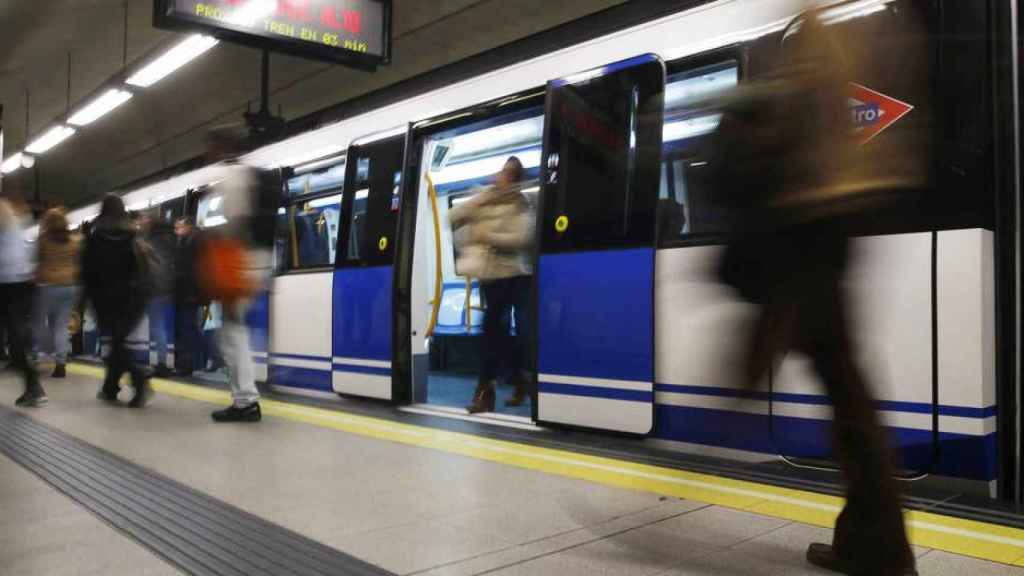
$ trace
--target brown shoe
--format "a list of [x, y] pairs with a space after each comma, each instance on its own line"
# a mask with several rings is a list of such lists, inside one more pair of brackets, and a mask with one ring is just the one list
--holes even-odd
[[[836, 554], [832, 545], [821, 543], [812, 543], [808, 548], [806, 554], [807, 561], [811, 564], [818, 567], [835, 572], [855, 576], [859, 576], [863, 572], [857, 572], [854, 566]], [[893, 576], [918, 576], [916, 569], [912, 567], [904, 570], [899, 570], [887, 574], [879, 573], [879, 576], [887, 576], [890, 574]]]
[[479, 384], [474, 394], [472, 402], [467, 408], [469, 414], [474, 414], [484, 412], [493, 412], [495, 408], [495, 400], [496, 396], [493, 382]]
[[524, 405], [530, 398], [529, 388], [528, 384], [529, 380], [525, 375], [520, 374], [515, 377], [515, 388], [513, 396], [506, 398], [505, 405], [509, 407], [516, 407]]

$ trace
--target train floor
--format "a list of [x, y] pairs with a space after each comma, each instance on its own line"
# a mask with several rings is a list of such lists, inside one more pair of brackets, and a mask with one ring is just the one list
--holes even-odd
[[[509, 575], [779, 575], [826, 574], [804, 563], [804, 550], [810, 541], [826, 541], [840, 501], [832, 496], [739, 481], [489, 437], [279, 399], [264, 399], [264, 422], [252, 425], [220, 425], [210, 422], [209, 412], [228, 401], [227, 393], [215, 386], [156, 379], [157, 395], [145, 410], [107, 405], [95, 399], [101, 373], [97, 366], [71, 365], [66, 381], [44, 380], [51, 403], [39, 409], [14, 409], [21, 385], [10, 371], [0, 375], [0, 575], [328, 574]], [[914, 511], [908, 514], [922, 575], [1024, 575], [1024, 530]]]

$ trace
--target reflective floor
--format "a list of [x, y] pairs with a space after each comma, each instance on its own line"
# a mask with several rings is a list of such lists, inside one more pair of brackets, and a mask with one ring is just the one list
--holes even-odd
[[[97, 403], [98, 369], [73, 366], [67, 381], [44, 380], [51, 403], [42, 409], [17, 412], [241, 510], [397, 574], [462, 575], [600, 575], [825, 574], [805, 564], [802, 556], [809, 541], [829, 540], [828, 529], [789, 519], [787, 509], [747, 503], [748, 510], [708, 503], [717, 500], [710, 488], [689, 488], [695, 497], [683, 499], [651, 489], [651, 482], [631, 484], [593, 473], [590, 480], [575, 476], [565, 454], [556, 466], [550, 453], [481, 439], [468, 443], [466, 436], [270, 400], [265, 402], [265, 420], [259, 425], [214, 425], [208, 413], [228, 399], [223, 391], [201, 386], [158, 382], [158, 395], [144, 411]], [[151, 552], [144, 541], [118, 532], [6, 456], [0, 457], [0, 574], [174, 574], [182, 571]], [[1024, 576], [1024, 569], [919, 546], [919, 569], [923, 575], [963, 574]], [[1024, 541], [978, 552], [1003, 558], [1006, 563], [1024, 563]], [[12, 406], [21, 386], [9, 372], [0, 374], [0, 405]], [[1019, 536], [1003, 530], [1001, 539], [1014, 543]]]

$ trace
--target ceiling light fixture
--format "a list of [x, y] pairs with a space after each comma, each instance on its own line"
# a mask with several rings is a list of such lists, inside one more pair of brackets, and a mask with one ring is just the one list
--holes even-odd
[[23, 154], [19, 152], [11, 156], [0, 165], [0, 171], [4, 174], [9, 174], [17, 170], [22, 167], [22, 160]]
[[219, 42], [214, 37], [196, 34], [176, 45], [152, 62], [136, 72], [125, 81], [129, 85], [146, 88], [151, 86], [215, 46]]
[[33, 141], [26, 147], [25, 152], [35, 155], [46, 153], [77, 132], [75, 129], [64, 125], [55, 126]]
[[115, 109], [129, 100], [134, 96], [130, 92], [114, 88], [107, 91], [102, 95], [82, 108], [68, 119], [69, 124], [80, 127], [90, 124]]

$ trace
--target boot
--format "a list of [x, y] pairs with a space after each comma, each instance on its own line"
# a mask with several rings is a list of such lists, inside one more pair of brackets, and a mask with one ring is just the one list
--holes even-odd
[[516, 407], [524, 405], [530, 400], [530, 396], [528, 384], [529, 380], [525, 375], [520, 373], [515, 378], [515, 388], [513, 396], [506, 398], [505, 405], [509, 407]]
[[143, 408], [151, 398], [153, 393], [148, 377], [140, 379], [134, 386], [135, 390], [133, 397], [129, 402], [129, 406], [133, 408]]
[[66, 378], [66, 365], [63, 363], [57, 363], [51, 376], [53, 378]]
[[[814, 543], [809, 546], [806, 555], [807, 561], [811, 564], [830, 571], [855, 576], [859, 576], [865, 572], [858, 572], [856, 567], [836, 553], [832, 545], [821, 543]], [[896, 569], [892, 572], [884, 573], [878, 573], [878, 576], [919, 576], [912, 562], [910, 567], [903, 569]]]
[[493, 412], [495, 408], [495, 390], [493, 381], [479, 382], [474, 394], [472, 402], [467, 408], [469, 414], [474, 414], [484, 412]]

